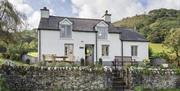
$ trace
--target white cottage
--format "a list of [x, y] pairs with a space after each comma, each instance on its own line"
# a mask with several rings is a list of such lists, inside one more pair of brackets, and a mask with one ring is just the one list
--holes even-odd
[[108, 62], [113, 61], [116, 56], [120, 56], [123, 57], [125, 56], [132, 57], [133, 60], [137, 61], [141, 61], [146, 58], [148, 58], [148, 43], [146, 39], [141, 35], [139, 34], [134, 30], [117, 27], [114, 27], [111, 22], [111, 14], [110, 14], [106, 11], [105, 16], [104, 14], [104, 19], [95, 19], [77, 18], [67, 17], [53, 16], [49, 15], [49, 11], [45, 6], [41, 11], [41, 18], [38, 29], [38, 35], [39, 35], [38, 39], [39, 49], [38, 47], [39, 56], [39, 60], [42, 60], [42, 55], [47, 54], [55, 54], [58, 56], [68, 56], [71, 60], [76, 61], [80, 61], [81, 57], [82, 58], [91, 63], [92, 63], [102, 58], [104, 64], [108, 64]]

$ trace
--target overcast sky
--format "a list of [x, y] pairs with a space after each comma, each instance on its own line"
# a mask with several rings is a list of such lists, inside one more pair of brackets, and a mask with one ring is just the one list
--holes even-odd
[[106, 10], [110, 10], [109, 11], [112, 15], [112, 21], [116, 21], [121, 19], [127, 17], [133, 16], [137, 14], [147, 13], [149, 11], [153, 9], [166, 8], [171, 9], [175, 9], [180, 10], [180, 0], [9, 0], [16, 8], [19, 11], [26, 14], [27, 15], [27, 19], [26, 21], [28, 24], [30, 29], [31, 28], [37, 28], [39, 23], [40, 17], [40, 9], [44, 7], [45, 5], [49, 10], [50, 8], [50, 14], [52, 15], [63, 16], [87, 18], [101, 18]]

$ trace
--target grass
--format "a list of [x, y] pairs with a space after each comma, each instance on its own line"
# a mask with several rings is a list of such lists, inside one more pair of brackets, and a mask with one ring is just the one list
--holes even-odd
[[164, 44], [158, 43], [150, 43], [149, 45], [153, 52], [153, 53], [157, 54], [163, 52], [171, 52], [169, 51], [171, 50], [166, 47], [162, 45]]
[[34, 57], [38, 57], [38, 52], [29, 52], [28, 55]]
[[[180, 91], [180, 88], [167, 88], [165, 89], [154, 89], [153, 91]], [[149, 88], [144, 88], [141, 86], [136, 86], [134, 91], [151, 91], [153, 90]]]
[[156, 56], [160, 53], [164, 53], [163, 52], [167, 54], [168, 55], [170, 59], [174, 60], [176, 58], [176, 54], [174, 53], [172, 53], [171, 49], [164, 46], [163, 44], [159, 43], [149, 43], [149, 46], [152, 50], [152, 54], [153, 52], [152, 56]]

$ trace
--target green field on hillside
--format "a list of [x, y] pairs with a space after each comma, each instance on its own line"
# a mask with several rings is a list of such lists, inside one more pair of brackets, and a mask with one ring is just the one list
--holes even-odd
[[160, 43], [149, 43], [149, 47], [152, 49], [153, 53], [157, 53], [166, 52], [170, 52], [170, 49], [169, 49], [162, 44]]
[[38, 57], [38, 52], [29, 52], [28, 55], [34, 57]]

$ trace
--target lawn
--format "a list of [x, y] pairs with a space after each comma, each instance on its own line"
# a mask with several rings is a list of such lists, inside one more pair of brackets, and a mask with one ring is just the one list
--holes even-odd
[[136, 86], [134, 90], [135, 91], [180, 91], [180, 88], [172, 88], [160, 89], [154, 89], [150, 88], [152, 89], [148, 88], [144, 88], [141, 86]]
[[166, 47], [162, 45], [164, 44], [156, 43], [149, 43], [150, 48], [152, 49], [153, 53], [158, 54], [156, 53], [160, 53], [164, 51], [165, 52], [171, 52], [169, 51], [171, 50]]
[[38, 57], [38, 52], [29, 52], [28, 55], [34, 57]]
[[[154, 91], [180, 91], [180, 88], [169, 88], [167, 89], [155, 89]], [[152, 91], [154, 90], [152, 89], [139, 89], [137, 90], [134, 91]]]

